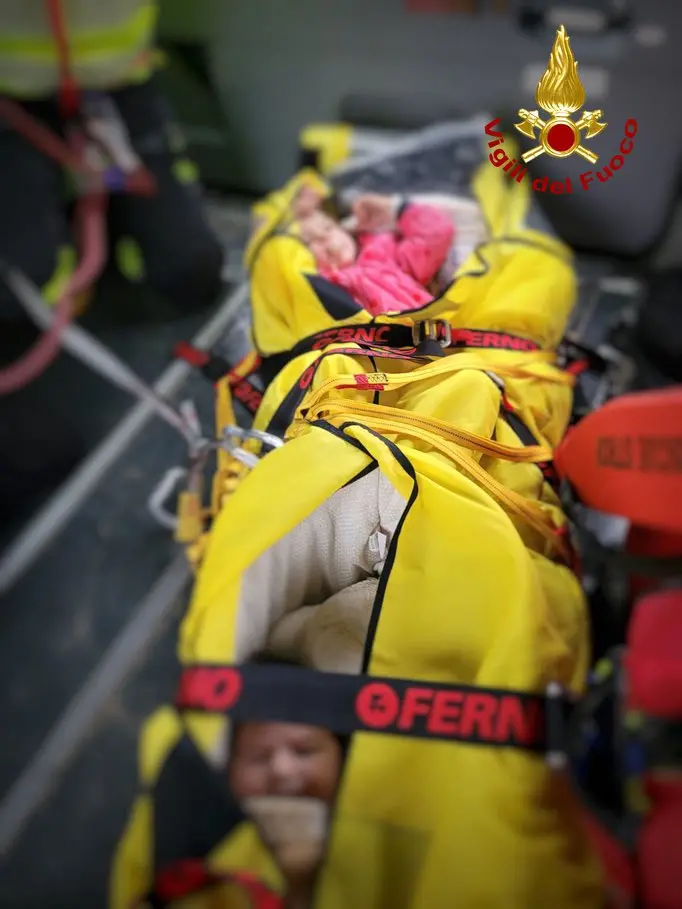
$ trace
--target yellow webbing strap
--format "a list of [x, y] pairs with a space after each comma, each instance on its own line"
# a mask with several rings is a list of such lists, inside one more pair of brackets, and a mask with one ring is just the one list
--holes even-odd
[[413, 429], [436, 433], [448, 442], [491, 457], [518, 463], [537, 463], [552, 459], [553, 453], [549, 447], [541, 445], [533, 445], [518, 447], [509, 446], [467, 430], [461, 430], [442, 420], [431, 417], [424, 417], [392, 407], [366, 402], [330, 398], [325, 402], [318, 403], [312, 408], [307, 409], [306, 420], [323, 419], [333, 422], [334, 417], [350, 413], [361, 418], [361, 422], [367, 425], [374, 423], [394, 427], [391, 431], [412, 434]]
[[[539, 352], [530, 355], [524, 352], [524, 358], [533, 357], [533, 361], [501, 363], [483, 360], [476, 352], [460, 352], [456, 356], [440, 358], [418, 367], [410, 372], [393, 374], [385, 373], [335, 375], [326, 380], [315, 390], [308, 393], [302, 405], [304, 409], [315, 406], [316, 402], [326, 397], [332, 390], [364, 388], [375, 390], [395, 390], [410, 384], [468, 369], [473, 369], [486, 372], [491, 371], [501, 377], [537, 379], [571, 387], [575, 384], [575, 377], [559, 369], [546, 360], [547, 354]], [[381, 354], [376, 351], [375, 356], [380, 359]]]
[[[495, 362], [485, 360], [476, 352], [460, 352], [455, 356], [440, 358], [404, 373], [384, 373], [335, 375], [321, 383], [318, 388], [307, 393], [293, 420], [304, 417], [306, 412], [328, 397], [333, 392], [344, 389], [395, 390], [410, 384], [445, 376], [462, 370], [473, 369], [488, 373], [492, 372], [501, 378], [536, 379], [555, 384], [571, 387], [575, 384], [575, 377], [548, 362], [546, 353], [541, 351], [532, 354], [533, 360], [529, 361], [527, 352], [523, 361]], [[505, 390], [505, 396], [513, 407], [517, 407], [520, 402], [514, 400], [513, 389]]]
[[[225, 498], [233, 492], [246, 470], [246, 466], [234, 458], [226, 450], [218, 449], [216, 471], [213, 482], [211, 502], [211, 517], [218, 514], [224, 502]], [[232, 400], [229, 377], [225, 377], [216, 384], [216, 436], [219, 440], [228, 426], [233, 426], [237, 423]], [[247, 375], [249, 364], [246, 358], [237, 365]]]
[[[321, 419], [338, 426], [355, 417], [360, 424], [384, 434], [406, 435], [426, 443], [452, 461], [478, 485], [485, 490], [509, 513], [524, 521], [545, 539], [550, 549], [564, 561], [571, 562], [571, 553], [560, 533], [540, 504], [529, 500], [499, 482], [462, 450], [478, 451], [491, 457], [518, 463], [534, 463], [551, 460], [554, 454], [548, 446], [508, 446], [432, 417], [424, 417], [392, 407], [331, 396], [334, 391], [344, 388], [373, 391], [399, 387], [444, 371], [471, 367], [461, 363], [458, 356], [456, 364], [438, 361], [407, 374], [391, 375], [380, 373], [334, 376], [325, 382], [304, 401], [292, 425], [290, 437], [297, 435], [305, 424]], [[535, 375], [544, 364], [531, 364], [524, 366], [495, 367], [498, 374]], [[574, 378], [554, 369], [553, 379], [561, 384], [571, 384]]]
[[[178, 524], [175, 536], [176, 540], [184, 545], [189, 562], [195, 570], [203, 558], [209, 535], [208, 524], [220, 511], [227, 497], [234, 492], [246, 472], [249, 468], [220, 447], [216, 453], [216, 468], [212, 482], [210, 507], [205, 508], [202, 500], [201, 487], [187, 489], [180, 494], [177, 508]], [[227, 376], [216, 384], [216, 399], [215, 403], [216, 419], [215, 426], [217, 439], [222, 438], [225, 427], [236, 425], [236, 421], [230, 388], [230, 377]], [[248, 355], [238, 365], [233, 373], [248, 375], [252, 364], [252, 356]], [[249, 448], [255, 443], [246, 442], [244, 447]]]

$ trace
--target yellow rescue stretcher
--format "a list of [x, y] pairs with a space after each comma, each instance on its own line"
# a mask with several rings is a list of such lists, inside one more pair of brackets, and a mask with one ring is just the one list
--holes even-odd
[[[570, 418], [572, 377], [557, 367], [555, 353], [576, 297], [570, 252], [555, 240], [523, 226], [530, 201], [522, 186], [503, 182], [497, 169], [483, 168], [476, 177], [477, 192], [491, 227], [492, 239], [466, 261], [445, 294], [411, 318], [373, 320], [360, 311], [343, 325], [371, 333], [305, 341], [330, 327], [322, 305], [301, 276], [312, 266], [305, 249], [290, 236], [271, 233], [278, 209], [272, 197], [261, 208], [265, 222], [251, 248], [256, 336], [261, 354], [289, 353], [286, 364], [269, 385], [252, 428], [287, 440], [250, 469], [220, 450], [207, 532], [195, 489], [185, 499], [181, 532], [199, 572], [181, 632], [178, 653], [186, 670], [244, 664], [267, 644], [268, 630], [292, 604], [295, 575], [302, 606], [324, 571], [327, 590], [342, 582], [324, 566], [314, 565], [315, 523], [327, 508], [336, 516], [355, 486], [377, 482], [400, 502], [400, 516], [379, 578], [359, 678], [401, 679], [488, 692], [511, 691], [538, 698], [553, 684], [578, 695], [590, 664], [586, 606], [573, 566], [567, 525], [553, 482], [551, 458]], [[314, 909], [418, 909], [454, 905], [467, 909], [599, 909], [600, 879], [566, 778], [517, 735], [485, 738], [380, 735], [361, 726], [352, 731], [325, 862], [317, 883]], [[143, 788], [117, 853], [112, 878], [111, 909], [127, 909], [150, 897], [164, 863], [182, 858], [187, 847], [214, 876], [244, 872], [272, 893], [280, 892], [284, 883], [251, 823], [234, 805], [223, 810], [210, 832], [200, 812], [219, 801], [205, 785], [202, 797], [180, 795], [192, 765], [220, 768], [230, 719], [194, 708], [190, 701], [182, 713], [166, 707], [151, 718], [141, 738], [140, 769]], [[228, 380], [218, 383], [218, 436], [233, 422]], [[170, 830], [176, 838], [190, 821], [202, 829], [189, 846], [160, 847]], [[189, 896], [182, 906], [242, 905], [210, 902], [210, 888]], [[166, 807], [186, 799], [185, 812]]]

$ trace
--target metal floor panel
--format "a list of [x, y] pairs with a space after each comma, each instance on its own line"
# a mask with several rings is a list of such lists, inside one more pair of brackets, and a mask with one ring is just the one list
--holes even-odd
[[[169, 615], [177, 621], [188, 599], [176, 593], [186, 582], [190, 571], [169, 532], [157, 526], [147, 510], [147, 497], [168, 467], [186, 462], [184, 442], [161, 422], [153, 420], [124, 452], [47, 551], [6, 597], [0, 646], [0, 681], [6, 694], [0, 703], [0, 728], [11, 731], [0, 750], [0, 908], [5, 909], [91, 909], [103, 905], [107, 869], [134, 792], [135, 739], [140, 722], [155, 706], [169, 699], [176, 670], [175, 651], [177, 624], [162, 634]], [[204, 425], [213, 425], [213, 389], [200, 374], [191, 373], [179, 396], [196, 402]], [[244, 314], [237, 313], [230, 335], [239, 351], [247, 340]], [[170, 571], [176, 575], [170, 587], [161, 585], [152, 616], [145, 621], [148, 597]], [[141, 670], [124, 685], [126, 674], [137, 659], [143, 661]], [[234, 346], [222, 338], [222, 349]]]
[[[63, 709], [99, 661], [108, 645], [129, 619], [134, 608], [179, 551], [169, 532], [156, 524], [146, 507], [150, 495], [168, 467], [186, 463], [186, 447], [182, 439], [163, 423], [154, 419], [117, 461], [31, 571], [6, 595], [0, 644], [0, 685], [6, 694], [0, 703], [0, 728], [14, 732], [0, 751], [0, 798], [17, 777]], [[213, 387], [201, 376], [192, 372], [178, 397], [194, 400], [204, 427], [213, 426]], [[244, 352], [247, 322], [242, 308], [221, 344], [222, 350]]]
[[137, 787], [136, 771], [137, 741], [140, 725], [159, 703], [171, 697], [177, 673], [175, 650], [178, 622], [184, 603], [183, 597], [176, 601], [159, 631], [159, 637], [137, 670], [107, 704], [96, 727], [82, 744], [75, 759], [36, 815], [30, 821], [0, 875], [0, 906], [4, 909], [104, 909], [110, 862]]
[[[11, 592], [4, 608], [0, 644], [0, 686], [5, 694], [0, 704], [0, 728], [13, 730], [0, 753], [0, 793], [4, 793], [39, 746], [48, 729], [129, 617], [131, 611], [174, 556], [176, 547], [169, 532], [155, 523], [145, 504], [166, 468], [186, 461], [186, 450], [182, 439], [162, 423], [152, 422], [118, 461], [53, 544]], [[193, 399], [203, 405], [204, 417], [210, 419], [212, 389], [201, 377], [193, 376], [186, 390]]]

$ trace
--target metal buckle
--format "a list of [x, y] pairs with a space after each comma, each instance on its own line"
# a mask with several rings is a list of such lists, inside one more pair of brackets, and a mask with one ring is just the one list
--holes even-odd
[[[166, 506], [168, 502], [180, 489], [200, 494], [204, 469], [210, 453], [222, 448], [238, 461], [249, 468], [254, 468], [261, 457], [241, 447], [247, 439], [260, 441], [262, 446], [274, 449], [283, 445], [283, 440], [269, 433], [252, 429], [245, 429], [238, 426], [228, 426], [223, 431], [222, 439], [213, 441], [198, 437], [190, 447], [189, 468], [174, 467], [168, 470], [152, 493], [148, 501], [148, 509], [159, 525], [173, 531], [178, 525], [177, 515]], [[189, 418], [191, 414], [187, 410], [185, 415]]]
[[547, 748], [545, 759], [549, 768], [554, 771], [563, 771], [568, 765], [568, 757], [566, 752], [567, 738], [565, 703], [567, 692], [558, 682], [550, 682], [546, 687], [545, 693], [546, 701], [546, 714]]
[[412, 337], [413, 343], [417, 346], [427, 341], [436, 342], [443, 348], [449, 347], [452, 339], [452, 333], [450, 324], [443, 320], [423, 320], [413, 323], [412, 328]]
[[247, 429], [237, 426], [227, 426], [223, 431], [220, 446], [238, 461], [251, 468], [259, 462], [259, 456], [245, 450], [242, 446], [245, 441], [250, 440], [260, 441], [262, 445], [272, 449], [280, 447], [284, 444], [282, 439], [272, 434], [262, 431], [251, 429]]

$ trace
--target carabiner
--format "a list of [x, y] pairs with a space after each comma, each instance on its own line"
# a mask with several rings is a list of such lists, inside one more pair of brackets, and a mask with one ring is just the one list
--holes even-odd
[[262, 445], [272, 449], [280, 447], [284, 444], [282, 439], [272, 434], [267, 432], [230, 425], [224, 428], [220, 446], [229, 454], [241, 463], [250, 468], [255, 467], [259, 460], [259, 456], [248, 451], [241, 447], [246, 440], [260, 441]]

